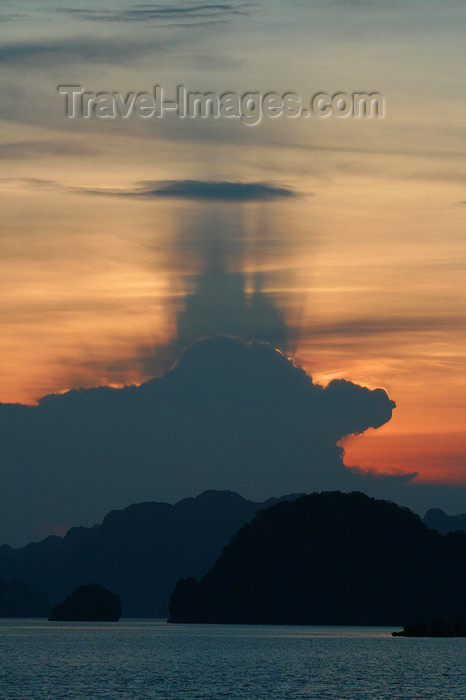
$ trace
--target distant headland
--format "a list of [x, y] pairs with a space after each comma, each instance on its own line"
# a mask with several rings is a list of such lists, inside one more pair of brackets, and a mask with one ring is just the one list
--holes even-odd
[[444, 535], [427, 528], [416, 514], [391, 502], [373, 499], [361, 493], [323, 492], [280, 503], [258, 513], [250, 523], [242, 527], [208, 573], [198, 581], [192, 577], [180, 579], [173, 592], [170, 603], [170, 622], [208, 623], [333, 625], [375, 625], [400, 626], [408, 619], [430, 620], [466, 618], [466, 599], [464, 595], [464, 583], [466, 575], [466, 535], [460, 531]]
[[463, 620], [449, 621], [451, 620], [438, 620], [430, 623], [418, 622], [410, 624], [404, 626], [403, 630], [398, 632], [392, 632], [392, 636], [399, 637], [466, 637], [466, 622]]

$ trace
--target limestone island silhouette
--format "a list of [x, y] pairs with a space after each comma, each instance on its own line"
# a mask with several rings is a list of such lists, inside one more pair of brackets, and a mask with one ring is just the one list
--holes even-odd
[[78, 587], [74, 592], [52, 608], [49, 621], [117, 621], [120, 619], [122, 610], [119, 596], [111, 592], [98, 584], [89, 583]]
[[451, 621], [449, 620], [438, 620], [433, 622], [427, 623], [420, 621], [410, 624], [405, 625], [402, 631], [396, 632], [392, 632], [392, 636], [399, 637], [466, 637], [466, 623], [462, 620]]
[[453, 620], [466, 618], [466, 600], [464, 595], [466, 536], [462, 531], [443, 535], [427, 528], [416, 514], [387, 501], [378, 500], [361, 493], [322, 492], [279, 503], [256, 514], [251, 522], [242, 527], [222, 552], [213, 567], [199, 580], [193, 577], [181, 578], [174, 588], [169, 605], [171, 623], [350, 625], [373, 625], [400, 627], [408, 620]]

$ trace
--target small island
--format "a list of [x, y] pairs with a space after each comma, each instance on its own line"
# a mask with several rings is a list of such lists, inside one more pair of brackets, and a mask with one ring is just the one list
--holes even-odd
[[90, 583], [79, 587], [63, 601], [53, 607], [48, 621], [118, 621], [121, 616], [121, 604], [119, 596], [111, 592], [98, 584]]
[[396, 632], [392, 632], [392, 636], [399, 637], [466, 637], [466, 623], [460, 619], [453, 622], [449, 620], [438, 620], [430, 623], [425, 623], [421, 621], [405, 625], [402, 631]]

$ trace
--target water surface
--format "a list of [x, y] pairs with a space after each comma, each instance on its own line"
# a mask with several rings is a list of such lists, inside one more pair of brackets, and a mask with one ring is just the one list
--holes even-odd
[[466, 697], [466, 643], [464, 639], [411, 639], [390, 637], [394, 628], [227, 625], [169, 625], [163, 620], [136, 620], [124, 619], [117, 623], [51, 623], [44, 620], [5, 620], [0, 620], [0, 698], [7, 698], [129, 698], [202, 698], [212, 700], [219, 698], [312, 698], [392, 700], [396, 698], [459, 700]]

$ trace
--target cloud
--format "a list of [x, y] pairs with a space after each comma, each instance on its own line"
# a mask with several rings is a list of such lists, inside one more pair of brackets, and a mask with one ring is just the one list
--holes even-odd
[[[99, 189], [80, 186], [67, 187], [54, 180], [40, 180], [33, 178], [12, 179], [8, 178], [0, 178], [4, 182], [20, 182], [31, 187], [43, 187], [45, 181], [48, 187], [72, 193], [114, 197], [126, 197], [145, 200], [165, 198], [172, 199], [233, 203], [238, 202], [264, 202], [297, 197], [296, 192], [289, 188], [265, 182], [213, 181], [191, 180], [141, 181], [133, 189]], [[49, 153], [58, 154], [80, 154], [84, 151], [80, 145], [63, 142], [23, 142], [0, 145], [0, 158], [26, 158]]]
[[17, 41], [3, 44], [0, 48], [0, 64], [11, 66], [25, 66], [33, 68], [54, 67], [72, 64], [115, 64], [119, 65], [152, 51], [158, 51], [162, 54], [168, 51], [176, 51], [177, 44], [172, 38], [170, 42], [161, 40], [139, 41], [135, 39], [127, 39], [123, 42], [113, 37], [97, 37], [75, 36], [66, 38], [59, 38], [27, 42]]
[[177, 500], [209, 488], [232, 489], [255, 499], [290, 492], [350, 486], [354, 478], [342, 461], [342, 449], [336, 443], [345, 435], [375, 428], [389, 420], [395, 405], [382, 390], [372, 391], [343, 380], [330, 383], [327, 388], [314, 384], [307, 374], [270, 345], [220, 337], [199, 341], [190, 346], [166, 375], [137, 387], [84, 389], [43, 398], [37, 407], [0, 404], [0, 428], [4, 436], [0, 450], [0, 462], [5, 465], [0, 500], [0, 541], [27, 540], [40, 521], [88, 524], [110, 509], [143, 500]]
[[457, 183], [456, 182], [462, 183], [466, 182], [466, 173], [462, 172], [449, 171], [445, 170], [436, 170], [428, 171], [411, 173], [406, 178], [411, 180], [432, 181], [441, 181]]
[[12, 12], [8, 12], [2, 11], [1, 16], [1, 21], [4, 22], [19, 20], [23, 19], [24, 15], [20, 13]]
[[99, 10], [72, 8], [59, 8], [59, 12], [69, 14], [74, 18], [86, 21], [112, 23], [135, 23], [154, 24], [158, 26], [173, 27], [199, 26], [200, 25], [226, 23], [236, 16], [248, 16], [257, 7], [258, 3], [233, 2], [227, 3], [211, 3], [199, 2], [192, 4], [181, 4], [175, 7], [173, 3], [169, 6], [158, 4], [141, 4], [129, 9], [113, 10]]
[[[323, 336], [327, 338], [333, 336], [364, 337], [397, 333], [416, 333], [430, 331], [445, 331], [463, 325], [464, 319], [459, 313], [455, 315], [453, 309], [451, 315], [445, 316], [425, 314], [416, 315], [394, 316], [383, 318], [365, 318], [344, 320], [336, 323], [311, 326], [308, 330], [308, 337]], [[451, 270], [458, 269], [458, 263], [451, 263]]]
[[[0, 49], [0, 63], [13, 66], [44, 67], [54, 67], [72, 64], [113, 64], [120, 65], [151, 52], [157, 51], [166, 58], [167, 53], [175, 54], [181, 44], [185, 49], [187, 40], [185, 35], [176, 39], [172, 32], [163, 37], [159, 34], [156, 40], [150, 34], [143, 39], [129, 36], [122, 39], [121, 34], [100, 36], [85, 34], [85, 24], [80, 24], [79, 35], [64, 37], [46, 38], [34, 41], [13, 41], [3, 43]], [[198, 3], [166, 7], [162, 5], [142, 4], [130, 9], [106, 10], [71, 8], [59, 8], [56, 12], [69, 15], [71, 21], [96, 22], [103, 25], [127, 23], [131, 24], [138, 23], [144, 28], [203, 28], [210, 25], [228, 24], [234, 18], [247, 17], [258, 7], [258, 3]]]
[[[69, 141], [55, 140], [33, 140], [29, 141], [25, 141], [6, 143], [0, 144], [0, 159], [20, 160], [50, 155], [63, 155], [67, 156], [72, 155], [85, 155], [88, 153], [96, 153], [95, 149], [89, 149], [83, 144]], [[32, 184], [38, 180], [33, 179], [25, 179]], [[52, 185], [52, 180], [47, 182]]]
[[186, 200], [239, 202], [258, 201], [269, 201], [284, 198], [291, 198], [296, 196], [295, 192], [287, 187], [277, 186], [264, 182], [242, 182], [187, 180], [172, 180], [168, 181], [142, 181], [140, 185], [131, 190], [115, 190], [80, 188], [75, 188], [75, 190], [97, 195], [142, 198], [142, 199], [165, 198], [182, 199]]

